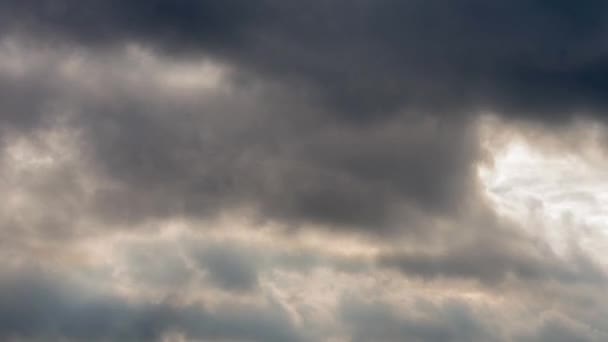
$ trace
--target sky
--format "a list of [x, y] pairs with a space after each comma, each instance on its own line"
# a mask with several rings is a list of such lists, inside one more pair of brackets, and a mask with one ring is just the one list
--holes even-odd
[[608, 2], [597, 0], [401, 0], [128, 0], [0, 0], [0, 340], [10, 342], [215, 342], [608, 342], [608, 226]]

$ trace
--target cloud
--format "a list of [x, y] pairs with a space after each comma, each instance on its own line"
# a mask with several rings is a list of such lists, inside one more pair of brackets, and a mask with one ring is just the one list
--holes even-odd
[[[599, 295], [606, 285], [605, 270], [581, 239], [584, 230], [571, 221], [564, 252], [557, 249], [541, 221], [513, 220], [500, 209], [536, 188], [526, 177], [497, 182], [501, 203], [482, 187], [479, 165], [491, 164], [495, 151], [487, 146], [484, 122], [489, 113], [499, 118], [489, 132], [506, 141], [519, 134], [557, 154], [586, 149], [579, 141], [589, 132], [569, 123], [592, 122], [604, 133], [607, 85], [606, 4], [601, 1], [481, 1], [387, 0], [287, 2], [276, 0], [242, 1], [155, 0], [151, 1], [0, 0], [0, 194], [0, 243], [4, 266], [34, 263], [46, 271], [26, 269], [4, 272], [0, 286], [0, 337], [61, 340], [162, 340], [176, 332], [186, 339], [276, 341], [330, 340], [379, 341], [506, 341], [508, 336], [524, 340], [601, 340], [603, 331], [596, 317], [606, 317], [606, 301]], [[433, 288], [420, 297], [434, 304], [399, 311], [397, 305], [416, 286]], [[587, 189], [553, 198], [556, 203], [587, 200], [598, 208], [603, 197]], [[470, 298], [482, 298], [488, 306], [504, 300], [505, 315], [489, 315]], [[555, 315], [534, 324], [513, 318], [522, 313], [531, 317], [549, 311]], [[515, 171], [549, 177], [552, 173], [532, 165]], [[103, 289], [71, 279], [94, 274]], [[265, 308], [243, 305], [247, 300], [267, 303]], [[368, 301], [340, 300], [357, 296]]]
[[183, 334], [189, 339], [203, 339], [213, 341], [232, 339], [252, 341], [306, 341], [305, 335], [295, 328], [279, 307], [272, 306], [268, 309], [260, 309], [244, 307], [226, 307], [212, 312], [199, 305], [178, 306], [169, 302], [149, 302], [133, 301], [108, 292], [92, 288], [84, 283], [60, 278], [59, 275], [37, 270], [20, 269], [16, 271], [3, 271], [3, 281], [0, 287], [0, 336], [4, 339], [62, 341], [160, 341], [169, 334], [176, 331]]
[[406, 340], [427, 342], [442, 341], [503, 341], [497, 328], [490, 326], [470, 307], [466, 303], [450, 302], [439, 305], [429, 304], [425, 305], [421, 303], [408, 315], [403, 315], [389, 305], [380, 302], [366, 303], [351, 299], [345, 299], [341, 309], [343, 318], [352, 328], [352, 341], [362, 341], [377, 340], [389, 342]]
[[[175, 61], [158, 59], [145, 50], [134, 48], [122, 53], [99, 57], [83, 52], [49, 52], [50, 57], [30, 62], [18, 80], [2, 79], [35, 89], [36, 102], [49, 103], [41, 108], [25, 108], [6, 101], [4, 111], [27, 111], [32, 118], [27, 130], [17, 124], [7, 126], [10, 136], [25, 137], [61, 130], [71, 132], [78, 147], [72, 172], [82, 171], [96, 183], [95, 192], [82, 202], [90, 204], [91, 215], [108, 222], [137, 222], [181, 215], [213, 218], [227, 210], [252, 209], [262, 220], [277, 220], [294, 227], [311, 224], [351, 230], [402, 230], [408, 220], [413, 228], [428, 215], [450, 215], [475, 201], [474, 161], [479, 152], [475, 144], [476, 130], [471, 124], [417, 115], [367, 127], [345, 124], [329, 117], [313, 98], [284, 91], [279, 85], [253, 79], [250, 83], [237, 83], [239, 72], [228, 69], [224, 78], [220, 77], [217, 86], [196, 86], [190, 91], [177, 91], [167, 84], [168, 71], [178, 67]], [[46, 51], [17, 47], [12, 47], [14, 56]], [[211, 61], [210, 67], [201, 71], [200, 77], [207, 77], [213, 68], [221, 70], [222, 66]], [[21, 90], [22, 97], [31, 90]]]
[[601, 285], [606, 284], [606, 273], [600, 265], [579, 251], [573, 251], [571, 256], [561, 256], [554, 252], [549, 245], [544, 245], [529, 238], [519, 238], [487, 240], [482, 240], [458, 246], [439, 252], [428, 251], [393, 253], [380, 256], [378, 261], [380, 265], [397, 269], [410, 276], [419, 276], [426, 279], [431, 279], [444, 277], [449, 278], [473, 279], [490, 285], [505, 282], [512, 278], [528, 281], [555, 281], [567, 283], [580, 282]]
[[605, 33], [605, 4], [597, 0], [589, 0], [573, 5], [564, 1], [554, 2], [541, 1], [521, 2], [468, 0], [448, 4], [424, 1], [393, 2], [389, 0], [352, 2], [336, 0], [330, 2], [289, 5], [279, 1], [235, 1], [219, 4], [210, 1], [98, 2], [87, 3], [68, 1], [2, 1], [6, 31], [31, 32], [94, 46], [138, 41], [172, 53], [176, 51], [201, 52], [220, 57], [263, 75], [310, 84], [313, 90], [322, 94], [328, 104], [346, 118], [372, 118], [394, 112], [402, 107], [431, 110], [451, 114], [486, 109], [512, 116], [534, 116], [551, 121], [558, 117], [564, 118], [576, 111], [592, 111], [599, 114], [605, 106], [605, 48], [602, 43]]
[[197, 261], [202, 267], [208, 271], [212, 281], [221, 288], [226, 290], [243, 291], [250, 291], [256, 288], [258, 284], [255, 255], [250, 255], [243, 251], [235, 248], [225, 248], [228, 246], [212, 246], [201, 251], [197, 254]]
[[[462, 342], [467, 341], [489, 341], [504, 342], [513, 340], [542, 342], [551, 341], [599, 341], [606, 336], [604, 331], [598, 330], [558, 313], [547, 312], [535, 317], [533, 313], [529, 318], [530, 313], [519, 313], [519, 318], [514, 317], [513, 306], [499, 309], [473, 301], [461, 301], [448, 299], [438, 303], [419, 299], [410, 305], [399, 305], [378, 301], [363, 301], [348, 297], [343, 299], [341, 306], [341, 317], [351, 333], [351, 341], [360, 341], [379, 340], [388, 342], [408, 340], [429, 342], [438, 341]], [[527, 318], [528, 322], [520, 322], [522, 316]]]

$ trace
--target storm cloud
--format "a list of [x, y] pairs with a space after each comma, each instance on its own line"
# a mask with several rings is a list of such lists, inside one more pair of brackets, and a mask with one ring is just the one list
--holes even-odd
[[334, 1], [293, 4], [270, 0], [258, 1], [132, 1], [127, 4], [115, 1], [64, 1], [3, 1], [1, 5], [6, 30], [20, 32], [31, 30], [40, 35], [95, 46], [117, 45], [135, 41], [154, 46], [168, 53], [208, 54], [227, 59], [263, 75], [307, 84], [337, 110], [350, 118], [372, 118], [392, 113], [404, 107], [454, 113], [484, 109], [499, 111], [506, 115], [541, 115], [551, 117], [562, 117], [574, 111], [600, 111], [604, 106], [605, 78], [605, 3], [595, 0], [575, 4], [565, 1], [503, 1], [491, 2], [469, 0], [447, 3], [436, 1]]

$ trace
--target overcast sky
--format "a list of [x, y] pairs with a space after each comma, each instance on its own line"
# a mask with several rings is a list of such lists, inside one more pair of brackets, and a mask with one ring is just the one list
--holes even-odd
[[150, 342], [222, 341], [249, 342], [608, 342], [608, 226], [608, 2], [600, 0], [213, 0], [0, 0], [0, 340], [12, 342]]

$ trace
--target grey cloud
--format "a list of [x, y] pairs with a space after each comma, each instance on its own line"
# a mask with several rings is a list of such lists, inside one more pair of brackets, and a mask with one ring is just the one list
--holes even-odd
[[536, 331], [527, 335], [517, 336], [522, 341], [546, 342], [550, 341], [563, 342], [570, 341], [575, 342], [587, 342], [600, 341], [604, 339], [608, 336], [604, 332], [591, 328], [583, 323], [574, 321], [565, 317], [561, 317], [558, 315], [551, 315], [542, 321]]
[[400, 341], [431, 342], [435, 341], [450, 342], [489, 342], [524, 341], [528, 342], [573, 341], [587, 342], [604, 340], [607, 336], [605, 331], [589, 326], [578, 317], [571, 318], [558, 312], [535, 312], [531, 306], [526, 312], [514, 313], [513, 308], [508, 306], [498, 309], [473, 301], [445, 300], [440, 303], [427, 302], [423, 299], [417, 300], [409, 304], [392, 303], [377, 301], [363, 301], [345, 296], [341, 302], [340, 316], [351, 335], [352, 341], [381, 341], [385, 342]]
[[374, 341], [393, 342], [406, 340], [417, 342], [453, 342], [504, 341], [498, 328], [487, 323], [464, 302], [451, 302], [438, 305], [430, 303], [421, 304], [416, 307], [403, 310], [410, 313], [402, 313], [388, 304], [380, 302], [364, 303], [351, 298], [344, 298], [341, 309], [341, 316], [352, 333], [352, 342]]
[[[24, 208], [0, 211], [0, 237], [7, 246], [18, 240], [74, 237], [120, 229], [133, 230], [173, 218], [210, 219], [247, 209], [255, 220], [277, 222], [288, 228], [320, 227], [349, 234], [368, 234], [389, 245], [395, 236], [408, 238], [407, 244], [430, 241], [442, 248], [409, 253], [381, 251], [377, 266], [428, 279], [461, 278], [476, 279], [487, 285], [503, 284], [510, 276], [526, 281], [561, 282], [569, 291], [606, 286], [604, 271], [581, 252], [564, 260], [526, 236], [507, 234], [496, 224], [464, 217], [489, 210], [479, 191], [475, 164], [483, 157], [476, 125], [479, 111], [496, 112], [507, 118], [533, 119], [544, 124], [561, 123], [581, 113], [603, 119], [607, 92], [606, 5], [603, 1], [453, 1], [415, 0], [403, 2], [384, 0], [302, 2], [264, 1], [152, 1], [0, 0], [0, 29], [6, 39], [17, 42], [16, 64], [0, 70], [0, 136], [3, 156], [0, 188], [26, 199]], [[125, 303], [114, 295], [100, 295], [47, 277], [10, 275], [0, 285], [0, 335], [81, 340], [158, 340], [170, 329], [182, 330], [194, 338], [296, 341], [304, 339], [282, 314], [233, 309], [216, 313], [197, 307], [178, 308], [168, 304]], [[354, 304], [342, 310], [354, 340], [418, 340], [489, 341], [501, 339], [464, 305], [426, 310], [433, 319], [403, 318], [391, 309]], [[298, 272], [334, 262], [341, 269], [359, 270], [360, 265], [323, 256], [261, 256], [256, 253], [216, 247], [193, 256], [217, 286], [238, 291], [255, 290], [260, 272], [285, 267]], [[10, 146], [20, 139], [34, 141], [53, 132], [69, 132], [71, 157], [50, 168], [20, 173], [10, 162]], [[173, 65], [183, 65], [204, 59], [227, 69], [221, 90], [173, 90], [153, 75]], [[140, 284], [190, 281], [190, 271], [177, 259], [146, 247], [129, 255], [133, 279]], [[529, 336], [533, 341], [568, 336], [575, 340], [593, 336], [561, 323], [551, 323]], [[147, 69], [142, 60], [125, 58], [126, 45], [138, 46], [160, 63]], [[578, 308], [579, 293], [560, 301]], [[41, 154], [47, 154], [44, 139], [39, 139]], [[481, 236], [473, 244], [469, 235]]]
[[508, 280], [512, 278], [527, 281], [555, 281], [567, 283], [588, 283], [602, 286], [606, 284], [606, 274], [602, 267], [583, 253], [579, 251], [574, 251], [571, 256], [560, 256], [553, 252], [548, 245], [544, 245], [531, 239], [502, 239], [498, 237], [494, 240], [480, 240], [460, 246], [447, 247], [445, 251], [435, 252], [428, 251], [395, 253], [379, 256], [378, 263], [383, 266], [397, 269], [409, 276], [418, 276], [426, 279], [449, 278], [473, 279], [489, 285], [494, 285]]
[[48, 39], [67, 38], [90, 43], [111, 45], [132, 39], [154, 42], [162, 41], [166, 44], [182, 45], [196, 41], [198, 45], [223, 46], [225, 40], [231, 41], [235, 40], [246, 23], [255, 18], [257, 8], [256, 4], [246, 1], [232, 1], [220, 4], [213, 1], [134, 1], [127, 3], [119, 1], [91, 1], [86, 4], [69, 0], [52, 0], [43, 2], [29, 1], [4, 1], [0, 3], [4, 28], [10, 30], [32, 30]]
[[10, 339], [60, 341], [159, 341], [167, 334], [173, 332], [183, 333], [188, 339], [202, 339], [212, 341], [231, 340], [254, 341], [306, 341], [305, 335], [296, 329], [279, 307], [273, 305], [268, 309], [259, 309], [243, 307], [224, 307], [214, 311], [210, 311], [199, 305], [185, 306], [177, 306], [167, 302], [156, 303], [152, 302], [128, 301], [110, 293], [93, 289], [82, 283], [65, 279], [59, 279], [58, 275], [32, 270], [18, 270], [10, 272], [3, 272], [0, 287], [0, 336], [3, 340]]
[[[293, 227], [314, 223], [336, 228], [363, 231], [401, 231], [406, 225], [419, 232], [428, 215], [449, 215], [475, 202], [474, 161], [477, 157], [476, 132], [472, 124], [419, 115], [412, 115], [365, 127], [331, 119], [314, 98], [285, 90], [279, 85], [254, 79], [244, 82], [234, 75], [225, 80], [229, 93], [211, 92], [199, 95], [171, 93], [143, 75], [137, 82], [113, 69], [128, 68], [123, 59], [113, 66], [89, 54], [81, 52], [85, 65], [71, 79], [60, 73], [61, 59], [37, 66], [36, 71], [26, 70], [26, 76], [5, 82], [23, 83], [35, 89], [35, 100], [62, 104], [59, 112], [38, 108], [26, 109], [40, 123], [27, 130], [8, 126], [12, 136], [22, 137], [59, 129], [76, 132], [79, 156], [71, 171], [85, 173], [100, 185], [95, 192], [81, 201], [91, 215], [109, 223], [136, 223], [174, 216], [212, 217], [223, 212], [244, 207], [253, 209], [261, 219], [277, 220]], [[4, 111], [21, 110], [20, 105], [7, 101]], [[80, 84], [78, 78], [89, 79], [93, 87]], [[120, 60], [125, 55], [109, 54]], [[156, 72], [144, 69], [135, 73]], [[49, 119], [54, 125], [41, 124]]]
[[[389, 1], [348, 3], [336, 0], [321, 6], [311, 4], [292, 6], [272, 1], [218, 4], [207, 2], [94, 2], [86, 6], [74, 1], [2, 3], [12, 18], [24, 18], [21, 24], [8, 20], [7, 26], [21, 25], [21, 31], [44, 40], [44, 32], [56, 33], [84, 48], [106, 41], [134, 42], [162, 49], [170, 42], [223, 62], [235, 71], [230, 95], [177, 96], [144, 84], [130, 82], [114, 72], [112, 64], [91, 64], [89, 69], [101, 68], [110, 76], [100, 81], [101, 92], [86, 92], [53, 74], [54, 64], [28, 79], [6, 80], [7, 84], [24, 85], [20, 93], [62, 104], [74, 114], [69, 123], [82, 132], [82, 147], [98, 174], [116, 183], [115, 187], [100, 189], [92, 199], [99, 215], [108, 221], [129, 222], [178, 215], [212, 216], [222, 211], [242, 207], [254, 207], [263, 219], [280, 220], [294, 226], [310, 223], [368, 231], [384, 231], [433, 225], [425, 217], [448, 214], [462, 210], [460, 206], [477, 200], [474, 162], [481, 158], [473, 120], [455, 115], [485, 107], [511, 113], [555, 110], [556, 115], [580, 104], [594, 106], [603, 101], [593, 94], [603, 86], [583, 76], [574, 85], [573, 96], [559, 96], [566, 86], [532, 75], [545, 73], [558, 80], [581, 66], [587, 68], [589, 56], [602, 53], [584, 50], [585, 56], [567, 56], [548, 64], [548, 72], [535, 59], [541, 58], [527, 51], [537, 42], [551, 59], [556, 41], [550, 34], [556, 29], [575, 45], [583, 44], [566, 33], [568, 27], [594, 33], [602, 28], [600, 21], [578, 19], [595, 16], [598, 11], [573, 10], [561, 3], [551, 5], [539, 1], [527, 4], [501, 2], [488, 4], [472, 0], [451, 4], [416, 1], [398, 4]], [[54, 117], [46, 107], [40, 108], [15, 102], [7, 98], [5, 112], [26, 112], [41, 119]], [[508, 25], [508, 18], [521, 12], [524, 25]], [[545, 96], [572, 103], [546, 103]], [[383, 117], [363, 125], [359, 118]], [[55, 77], [64, 87], [44, 83]], [[531, 27], [539, 37], [525, 35]], [[297, 10], [308, 15], [296, 17]]]
[[60, 36], [84, 45], [138, 41], [172, 52], [177, 50], [202, 51], [231, 61], [263, 75], [311, 85], [313, 90], [320, 92], [328, 104], [344, 117], [372, 119], [405, 107], [451, 113], [489, 109], [510, 116], [540, 115], [548, 121], [563, 118], [575, 111], [594, 111], [600, 114], [606, 105], [603, 94], [606, 90], [605, 3], [597, 0], [587, 0], [573, 4], [566, 1], [494, 1], [467, 0], [447, 3], [435, 1], [350, 1], [308, 2], [304, 4], [290, 4], [280, 1], [231, 1], [219, 3], [208, 1], [93, 1], [86, 4], [76, 1], [6, 1], [0, 3], [7, 31], [31, 31], [39, 35]]
[[261, 294], [264, 289], [260, 287], [260, 279], [272, 279], [275, 271], [284, 272], [297, 275], [308, 275], [313, 271], [323, 268], [338, 274], [361, 274], [372, 271], [373, 264], [370, 258], [358, 256], [347, 256], [335, 255], [331, 251], [293, 246], [289, 248], [276, 244], [263, 244], [249, 243], [242, 241], [202, 239], [187, 235], [181, 239], [165, 241], [130, 241], [118, 243], [115, 247], [116, 261], [119, 265], [120, 274], [133, 285], [141, 289], [167, 291], [172, 294], [198, 286], [224, 291], [232, 296]]
[[[254, 207], [263, 219], [277, 219], [294, 226], [311, 223], [369, 231], [402, 230], [404, 226], [433, 226], [424, 217], [460, 211], [459, 204], [476, 201], [475, 161], [481, 158], [473, 121], [458, 114], [484, 109], [524, 116], [532, 112], [562, 116], [571, 110], [600, 108], [603, 104], [602, 57], [602, 3], [590, 0], [573, 7], [562, 2], [485, 2], [470, 0], [455, 3], [370, 1], [288, 5], [277, 1], [212, 3], [207, 1], [95, 2], [86, 5], [70, 0], [39, 2], [2, 1], [8, 27], [43, 41], [56, 34], [79, 47], [104, 47], [103, 42], [138, 43], [165, 51], [179, 48], [220, 61], [234, 69], [233, 93], [192, 99], [121, 78], [111, 64], [91, 64], [89, 69], [99, 68], [115, 79], [101, 81], [101, 92], [88, 93], [73, 85], [57, 86], [53, 63], [30, 78], [6, 79], [7, 89], [18, 89], [19, 95], [4, 98], [5, 113], [29, 113], [28, 117], [51, 120], [55, 117], [42, 102], [61, 103], [77, 114], [70, 122], [83, 133], [81, 144], [100, 175], [118, 184], [114, 187], [99, 190], [93, 199], [98, 213], [106, 220], [131, 223], [179, 214], [209, 216], [230, 208]], [[13, 99], [29, 97], [37, 100], [20, 104]], [[2, 114], [5, 119], [16, 121], [16, 116]]]
[[[471, 165], [467, 163], [475, 154], [475, 150], [458, 136], [451, 137], [446, 134], [452, 127], [430, 128], [428, 133], [414, 136], [412, 131], [423, 127], [397, 129], [396, 139], [377, 139], [383, 134], [383, 130], [351, 132], [347, 129], [335, 128], [324, 134], [343, 135], [342, 141], [325, 141], [315, 133], [292, 128], [277, 135], [292, 134], [292, 140], [283, 140], [278, 152], [274, 143], [265, 141], [268, 134], [272, 135], [273, 122], [269, 121], [264, 132], [251, 132], [251, 140], [242, 142], [225, 137], [222, 143], [200, 141], [195, 132], [183, 131], [170, 132], [173, 123], [167, 123], [158, 133], [161, 138], [145, 135], [134, 137], [127, 128], [116, 137], [99, 136], [99, 144], [94, 145], [102, 170], [107, 170], [112, 178], [121, 181], [122, 185], [118, 193], [100, 193], [101, 208], [109, 209], [108, 216], [122, 217], [121, 210], [130, 209], [127, 213], [135, 218], [184, 213], [188, 215], [212, 215], [219, 210], [243, 206], [255, 208], [263, 219], [279, 220], [295, 225], [314, 223], [360, 230], [385, 230], [391, 227], [397, 230], [403, 228], [399, 221], [406, 218], [400, 212], [428, 211], [441, 214], [455, 210], [461, 198], [469, 196], [467, 185], [473, 184]], [[412, 145], [431, 151], [438, 151], [432, 156], [421, 154]], [[353, 153], [359, 139], [369, 139], [358, 148], [359, 153]], [[143, 117], [135, 129], [142, 129], [148, 119]], [[447, 168], [453, 169], [449, 176], [439, 175]], [[124, 128], [129, 124], [120, 118], [119, 124]]]
[[186, 259], [180, 253], [180, 246], [176, 244], [166, 243], [132, 243], [120, 248], [124, 254], [127, 275], [137, 286], [142, 288], [158, 286], [176, 291], [186, 285], [193, 279], [194, 273], [191, 268], [187, 265]]
[[258, 285], [257, 263], [256, 256], [241, 249], [233, 248], [223, 245], [216, 245], [197, 251], [196, 260], [208, 273], [213, 283], [223, 289], [231, 291], [250, 291], [255, 289]]
[[254, 243], [219, 241], [204, 241], [190, 240], [183, 244], [189, 259], [199, 266], [202, 271], [206, 272], [212, 284], [221, 289], [237, 293], [250, 292], [258, 289], [260, 277], [272, 276], [273, 271], [291, 272], [297, 274], [307, 274], [312, 270], [323, 268], [329, 269], [337, 273], [361, 274], [372, 269], [372, 262], [366, 258], [354, 256], [341, 256], [335, 255], [328, 251], [294, 247], [287, 249], [279, 245], [258, 245]]

